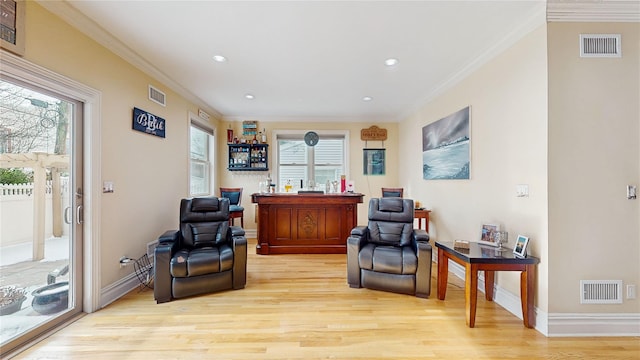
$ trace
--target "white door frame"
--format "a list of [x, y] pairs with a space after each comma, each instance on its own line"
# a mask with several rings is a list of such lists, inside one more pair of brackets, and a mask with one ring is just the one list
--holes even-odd
[[29, 84], [50, 90], [80, 101], [84, 103], [84, 122], [83, 135], [84, 139], [83, 156], [84, 180], [83, 188], [84, 192], [83, 202], [84, 206], [83, 256], [83, 289], [82, 310], [87, 313], [95, 312], [104, 305], [100, 304], [101, 296], [100, 261], [99, 253], [101, 216], [100, 212], [101, 176], [101, 130], [101, 92], [76, 81], [53, 72], [7, 52], [0, 51], [1, 73]]

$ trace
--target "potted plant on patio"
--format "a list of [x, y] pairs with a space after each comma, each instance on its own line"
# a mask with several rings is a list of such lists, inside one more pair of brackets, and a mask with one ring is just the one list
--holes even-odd
[[22, 304], [26, 299], [26, 293], [25, 289], [14, 286], [4, 286], [0, 288], [0, 315], [6, 315], [14, 313], [20, 310], [22, 306]]

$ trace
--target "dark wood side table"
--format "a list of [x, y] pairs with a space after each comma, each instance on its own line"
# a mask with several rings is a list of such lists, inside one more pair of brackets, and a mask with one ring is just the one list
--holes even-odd
[[521, 271], [521, 277], [520, 292], [524, 326], [530, 328], [534, 327], [534, 302], [535, 268], [540, 260], [534, 257], [519, 258], [512, 253], [512, 249], [503, 248], [501, 252], [498, 248], [487, 245], [471, 242], [468, 250], [454, 248], [454, 242], [435, 242], [438, 252], [437, 297], [441, 300], [445, 299], [448, 277], [448, 263], [449, 259], [465, 267], [465, 292], [466, 324], [471, 328], [475, 326], [475, 319], [477, 302], [478, 280], [478, 271], [484, 271], [485, 277], [485, 297], [487, 301], [493, 301], [494, 277], [494, 271]]
[[418, 229], [422, 229], [422, 219], [425, 219], [425, 229], [428, 234], [429, 230], [429, 215], [431, 211], [426, 209], [415, 209], [414, 212], [414, 219], [418, 219]]

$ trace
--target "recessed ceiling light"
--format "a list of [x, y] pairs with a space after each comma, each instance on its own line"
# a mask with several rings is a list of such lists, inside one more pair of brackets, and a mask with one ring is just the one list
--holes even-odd
[[254, 95], [250, 94], [245, 94], [245, 98], [251, 100], [253, 100], [255, 98]]
[[214, 61], [219, 62], [225, 62], [227, 60], [226, 57], [225, 57], [221, 55], [214, 55], [213, 58]]
[[393, 58], [389, 58], [384, 61], [384, 64], [389, 67], [394, 66], [398, 64], [398, 59]]
[[361, 99], [366, 102], [374, 100], [373, 99], [373, 98], [369, 96], [365, 96]]

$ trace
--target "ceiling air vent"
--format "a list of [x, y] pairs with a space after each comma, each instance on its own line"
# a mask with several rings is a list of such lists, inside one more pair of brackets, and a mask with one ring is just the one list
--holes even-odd
[[150, 100], [159, 104], [163, 106], [166, 106], [166, 96], [163, 92], [156, 88], [151, 85], [149, 85], [149, 98]]
[[580, 34], [580, 57], [621, 57], [621, 35], [617, 34]]
[[618, 304], [622, 303], [622, 280], [581, 280], [580, 283], [581, 295], [580, 304]]

